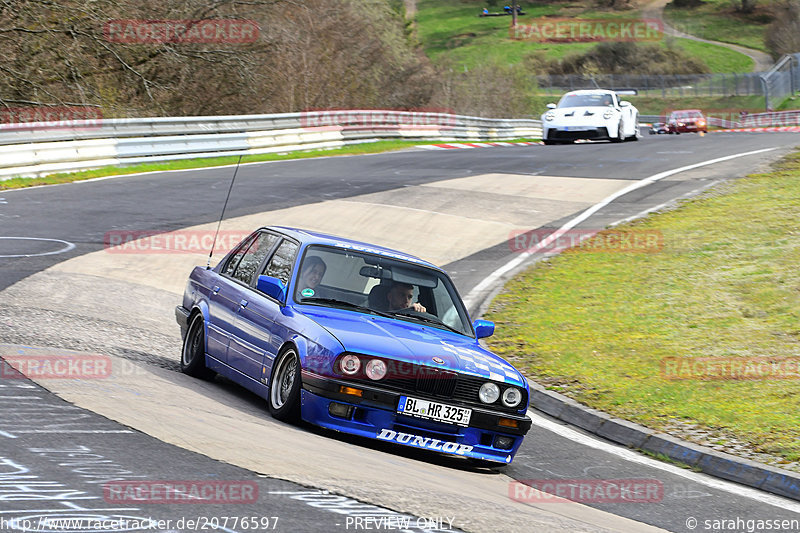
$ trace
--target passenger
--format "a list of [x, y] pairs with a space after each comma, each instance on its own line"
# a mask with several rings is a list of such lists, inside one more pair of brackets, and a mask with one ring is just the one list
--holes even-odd
[[301, 292], [306, 289], [310, 289], [314, 290], [320, 283], [326, 271], [327, 267], [326, 263], [319, 256], [308, 256], [304, 261], [299, 278], [298, 288]]
[[387, 294], [387, 298], [389, 305], [389, 311], [395, 311], [407, 309], [412, 309], [419, 312], [426, 312], [426, 308], [422, 305], [418, 303], [412, 303], [413, 297], [413, 286], [408, 284], [397, 282], [393, 282]]

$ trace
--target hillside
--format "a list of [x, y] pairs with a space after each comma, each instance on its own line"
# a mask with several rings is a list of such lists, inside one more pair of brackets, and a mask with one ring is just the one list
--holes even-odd
[[103, 117], [287, 112], [319, 108], [389, 107], [394, 108], [424, 107], [430, 103], [434, 74], [427, 59], [416, 50], [406, 32], [401, 3], [396, 0], [306, 0], [300, 3], [287, 0], [256, 0], [252, 2], [188, 0], [112, 0], [50, 2], [46, 0], [22, 0], [0, 3], [0, 47], [5, 53], [0, 80], [0, 107], [12, 112], [22, 107], [89, 106], [102, 110]]
[[[549, 60], [558, 60], [567, 56], [584, 53], [594, 47], [596, 43], [581, 42], [561, 43], [511, 39], [509, 34], [510, 16], [478, 17], [479, 13], [488, 3], [484, 0], [417, 0], [416, 20], [418, 36], [427, 55], [435, 62], [445, 62], [468, 69], [487, 62], [519, 63], [527, 56], [543, 57]], [[616, 8], [601, 7], [611, 2], [579, 0], [573, 1], [519, 2], [525, 13], [519, 17], [519, 24], [524, 26], [544, 17], [614, 20], [631, 20], [641, 16], [641, 7], [628, 3]], [[679, 51], [692, 60], [704, 63], [710, 72], [748, 72], [752, 66], [752, 60], [737, 52], [715, 45], [668, 37], [640, 44], [652, 44]], [[492, 11], [503, 11], [499, 3]]]

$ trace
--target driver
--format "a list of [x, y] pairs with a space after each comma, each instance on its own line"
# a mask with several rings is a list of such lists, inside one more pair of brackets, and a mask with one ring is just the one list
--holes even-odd
[[426, 312], [426, 308], [419, 303], [412, 303], [413, 297], [413, 286], [408, 284], [397, 282], [393, 282], [387, 294], [387, 298], [389, 305], [389, 311], [396, 311], [406, 309], [412, 309], [418, 312]]

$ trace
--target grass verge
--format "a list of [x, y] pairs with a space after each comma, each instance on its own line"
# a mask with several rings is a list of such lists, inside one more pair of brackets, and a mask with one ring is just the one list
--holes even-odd
[[514, 363], [531, 378], [595, 408], [664, 431], [685, 423], [732, 436], [759, 452], [777, 456], [787, 463], [800, 460], [800, 371], [790, 365], [758, 379], [703, 379], [697, 374], [710, 366], [678, 366], [691, 371], [676, 374], [671, 363], [699, 365], [705, 357], [716, 363], [737, 364], [793, 358], [796, 366], [800, 359], [800, 234], [796, 228], [800, 212], [800, 153], [794, 153], [769, 172], [730, 182], [673, 210], [607, 232], [622, 234], [646, 231], [663, 236], [663, 248], [646, 253], [602, 252], [595, 248], [572, 250], [540, 263], [510, 281], [491, 306], [487, 317], [497, 323], [499, 334], [489, 340], [491, 348]]
[[[190, 159], [158, 163], [148, 163], [126, 166], [106, 167], [84, 171], [54, 174], [35, 178], [16, 178], [0, 181], [0, 190], [73, 182], [106, 176], [132, 174], [146, 172], [201, 168], [236, 164], [238, 156]], [[387, 140], [346, 146], [334, 149], [286, 152], [243, 156], [242, 163], [286, 160], [307, 158], [378, 153], [409, 148], [419, 145], [435, 144], [431, 141], [419, 140]], [[509, 140], [504, 142], [539, 141], [531, 138]]]

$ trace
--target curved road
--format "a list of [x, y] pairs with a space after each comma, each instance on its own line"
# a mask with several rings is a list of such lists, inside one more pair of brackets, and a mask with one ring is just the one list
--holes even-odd
[[672, 26], [664, 19], [663, 15], [664, 7], [673, 0], [655, 0], [643, 7], [642, 14], [643, 18], [654, 18], [662, 21], [664, 28], [664, 33], [671, 36], [688, 39], [700, 42], [722, 46], [729, 49], [750, 57], [754, 61], [753, 72], [766, 72], [773, 66], [774, 62], [772, 58], [768, 53], [734, 44], [704, 39], [681, 31]]
[[[18, 257], [56, 251], [64, 246], [53, 241], [0, 239], [0, 334], [2, 355], [41, 353], [18, 345], [42, 346], [56, 356], [68, 349], [109, 355], [114, 359], [114, 372], [104, 380], [50, 380], [43, 385], [68, 401], [120, 423], [77, 409], [75, 416], [88, 421], [69, 437], [69, 446], [82, 446], [145, 479], [235, 478], [265, 483], [251, 472], [267, 474], [280, 489], [264, 488], [270, 497], [260, 502], [280, 513], [287, 531], [301, 523], [304, 530], [346, 529], [360, 502], [325, 504], [306, 493], [326, 489], [381, 507], [364, 510], [366, 517], [400, 511], [419, 518], [453, 519], [453, 526], [467, 530], [646, 531], [651, 527], [688, 532], [687, 520], [797, 518], [800, 504], [648, 459], [534, 414], [535, 424], [513, 464], [500, 474], [468, 469], [452, 459], [423, 455], [303, 427], [290, 427], [270, 419], [258, 399], [220, 380], [202, 383], [175, 372], [180, 342], [171, 314], [191, 265], [205, 263], [203, 255], [155, 253], [154, 244], [127, 252], [104, 248], [104, 240], [127, 231], [167, 231], [193, 227], [201, 236], [212, 230], [233, 169], [216, 168], [125, 177], [1, 193], [2, 236], [62, 240], [76, 247], [61, 254]], [[520, 256], [509, 248], [508, 236], [518, 230], [560, 226], [578, 213], [631, 184], [665, 170], [762, 149], [773, 149], [675, 174], [618, 198], [581, 223], [582, 228], [598, 228], [696, 193], [717, 182], [759, 168], [797, 144], [797, 134], [714, 134], [706, 136], [647, 136], [637, 143], [408, 152], [247, 165], [240, 168], [223, 227], [223, 235], [245, 232], [262, 223], [284, 222], [389, 244], [446, 265], [463, 294], [469, 294], [488, 274]], [[62, 428], [32, 422], [25, 409], [51, 417], [59, 409], [76, 409], [29, 383], [2, 379], [4, 408], [0, 417], [0, 458], [15, 455], [17, 462], [68, 484], [67, 473], [53, 471], [53, 459], [38, 450], [63, 434]], [[600, 503], [587, 506], [536, 501], [516, 502], [508, 498], [512, 479], [631, 479], [658, 480], [665, 494], [651, 503]], [[162, 516], [186, 515], [186, 506], [160, 510]], [[74, 483], [88, 483], [73, 472]], [[209, 513], [230, 512], [211, 507]]]

